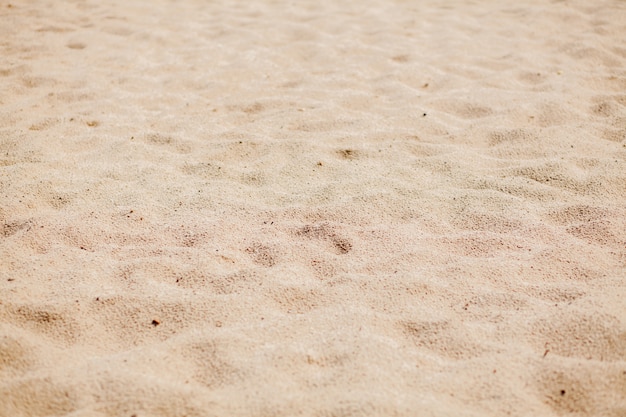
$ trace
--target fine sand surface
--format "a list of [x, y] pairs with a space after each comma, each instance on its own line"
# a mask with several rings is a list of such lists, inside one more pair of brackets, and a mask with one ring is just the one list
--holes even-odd
[[626, 1], [195, 0], [27, 1], [0, 2], [0, 416], [507, 416], [626, 416]]

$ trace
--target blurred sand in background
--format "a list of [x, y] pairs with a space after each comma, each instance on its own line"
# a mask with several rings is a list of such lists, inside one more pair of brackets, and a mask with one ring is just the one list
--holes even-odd
[[505, 416], [626, 416], [626, 4], [622, 1], [254, 1], [0, 1], [0, 416]]

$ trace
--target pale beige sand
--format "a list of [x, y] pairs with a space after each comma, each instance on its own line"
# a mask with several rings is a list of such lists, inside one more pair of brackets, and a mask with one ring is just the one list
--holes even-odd
[[626, 3], [622, 1], [242, 1], [17, 1], [0, 3], [0, 416], [6, 416], [522, 416], [626, 416]]

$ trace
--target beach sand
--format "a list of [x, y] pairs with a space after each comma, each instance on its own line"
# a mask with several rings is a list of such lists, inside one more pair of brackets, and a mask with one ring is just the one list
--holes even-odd
[[270, 1], [53, 1], [0, 1], [0, 416], [571, 416], [626, 416], [626, 4], [622, 1]]

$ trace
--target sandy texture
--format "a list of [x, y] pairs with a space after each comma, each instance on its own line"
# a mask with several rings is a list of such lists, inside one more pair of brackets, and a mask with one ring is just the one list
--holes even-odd
[[622, 1], [247, 1], [20, 1], [0, 3], [0, 416], [506, 416], [626, 416], [626, 3]]

